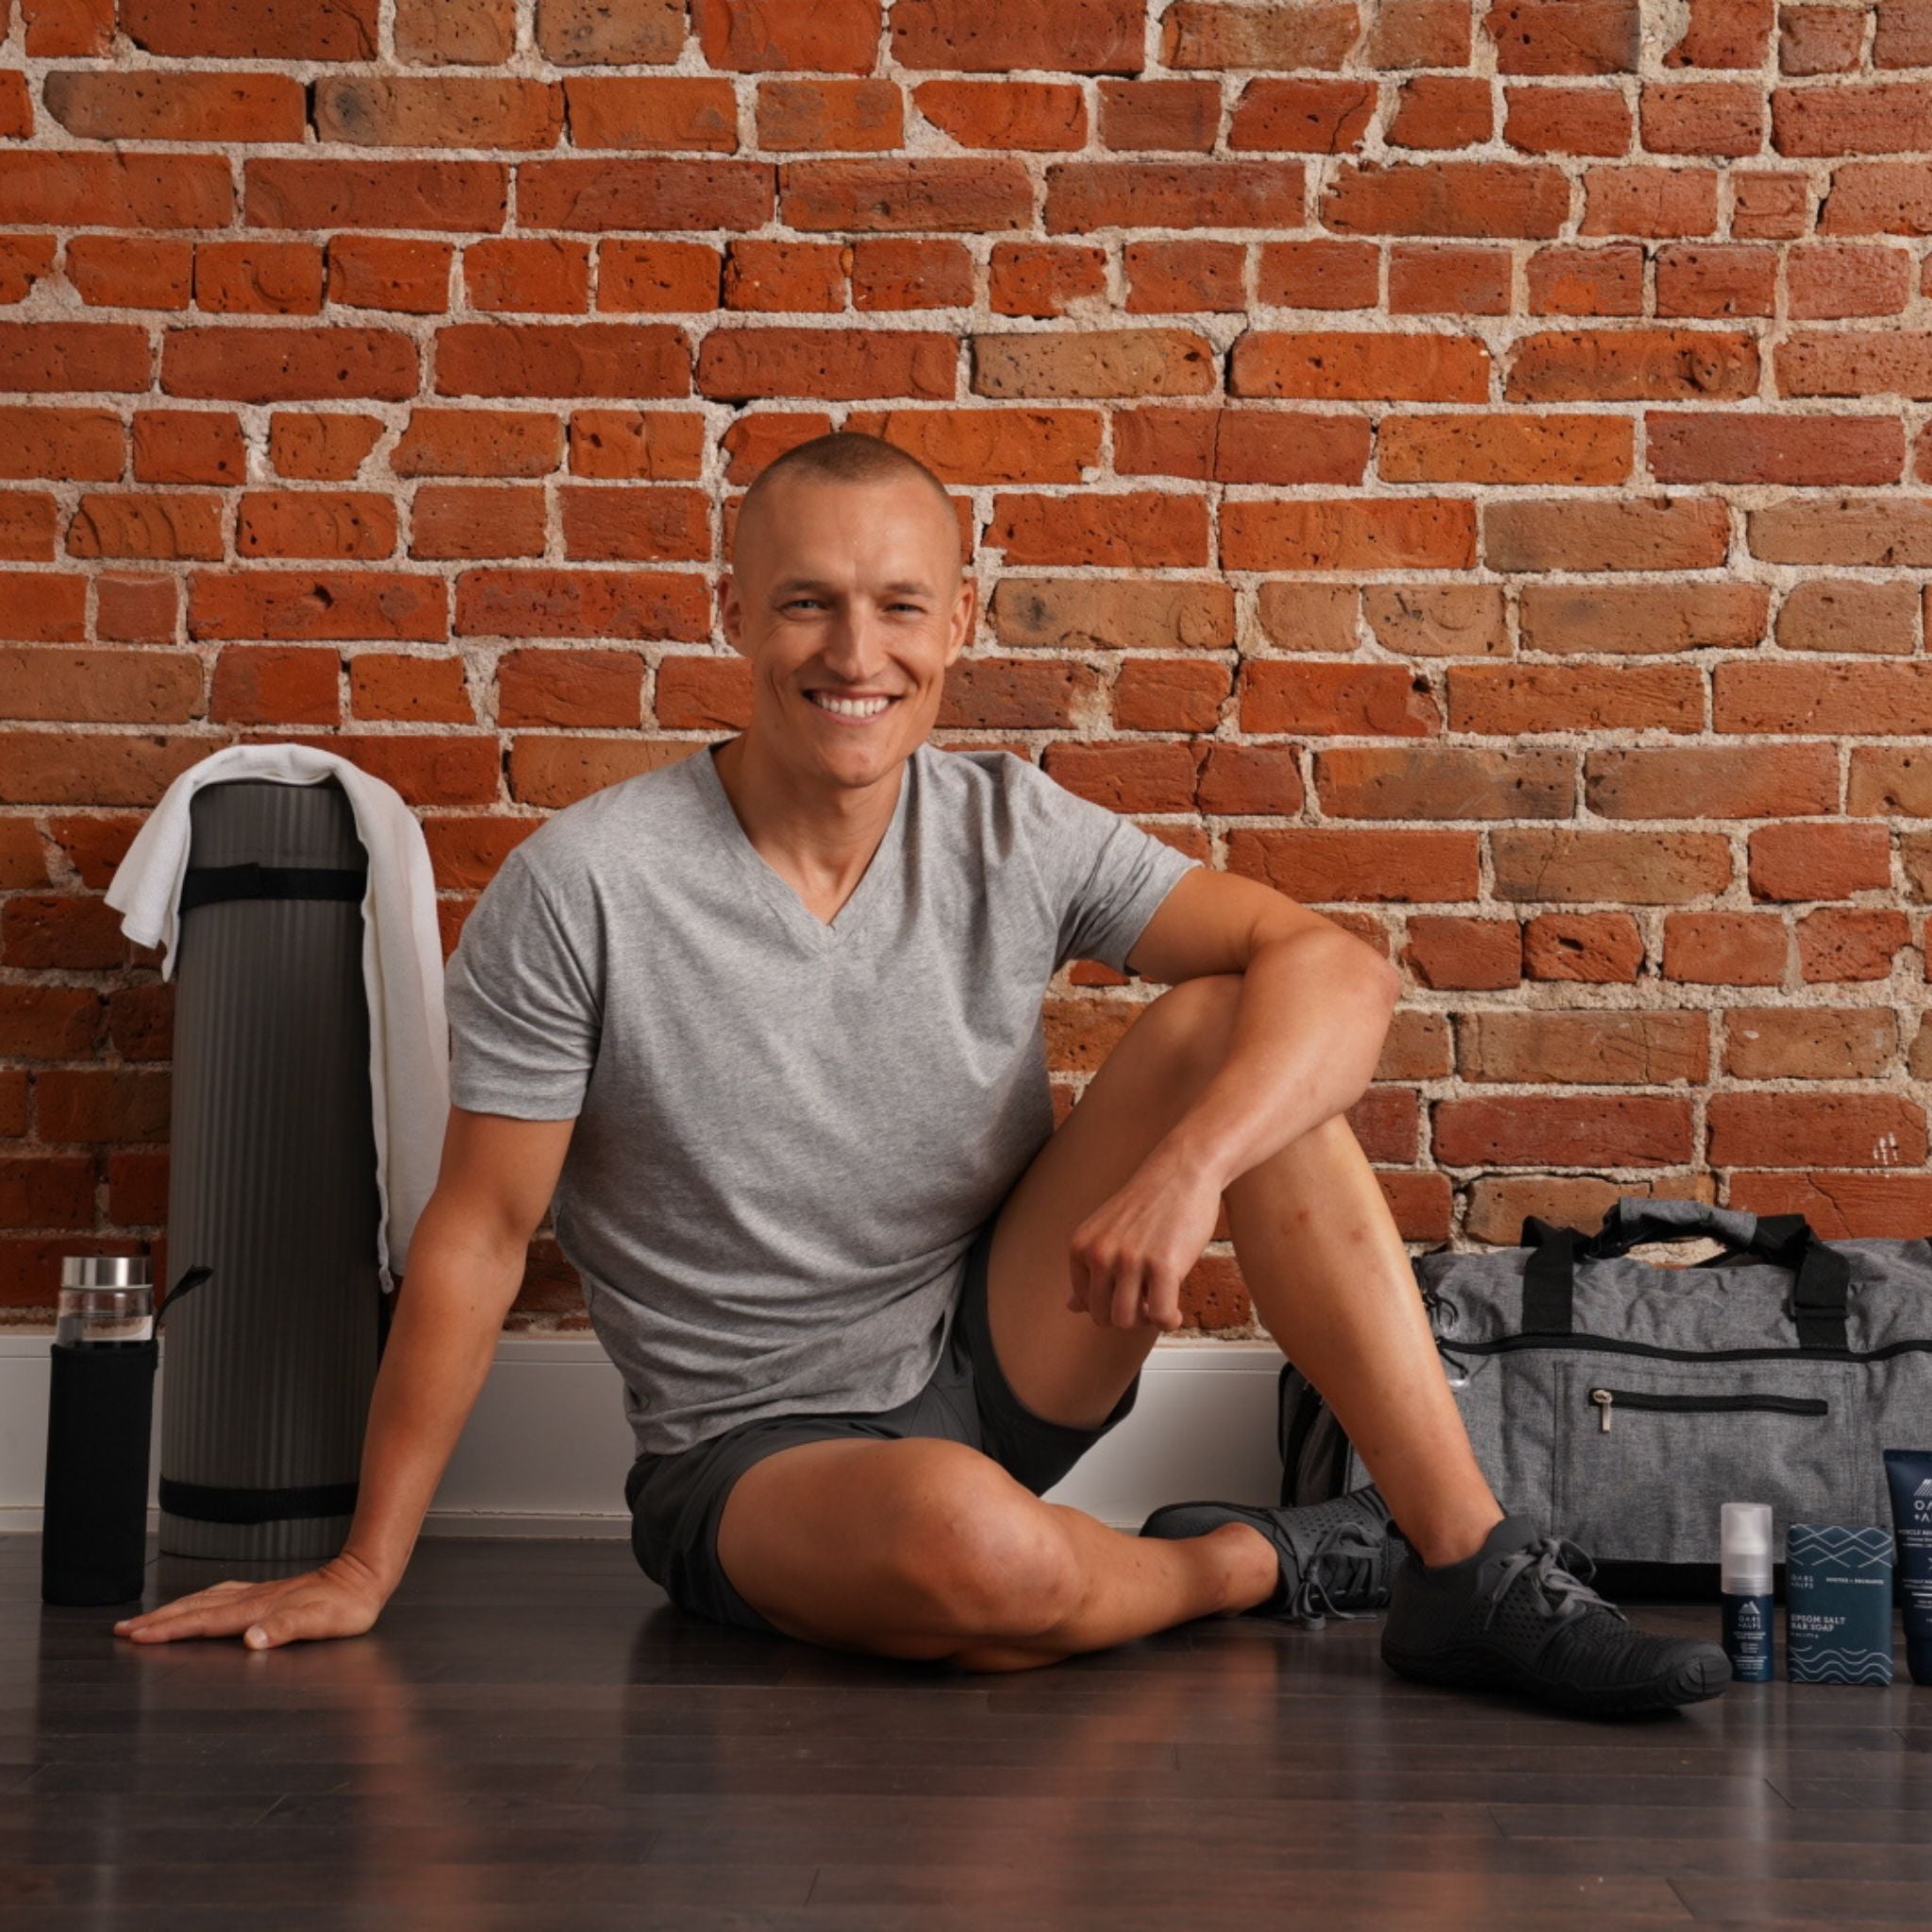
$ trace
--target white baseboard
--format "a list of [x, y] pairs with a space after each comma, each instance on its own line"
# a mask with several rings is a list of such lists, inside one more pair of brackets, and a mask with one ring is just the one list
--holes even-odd
[[[618, 1373], [594, 1338], [505, 1337], [425, 1520], [424, 1534], [587, 1538], [628, 1535], [622, 1484], [634, 1455]], [[1121, 1526], [1135, 1526], [1162, 1503], [1201, 1498], [1271, 1503], [1279, 1486], [1279, 1465], [1274, 1447], [1274, 1388], [1282, 1357], [1272, 1343], [1162, 1341], [1148, 1361], [1136, 1408], [1048, 1496]], [[0, 1331], [0, 1533], [38, 1530], [43, 1500], [49, 1335]], [[157, 1379], [149, 1499], [151, 1527], [155, 1523], [165, 1365]]]

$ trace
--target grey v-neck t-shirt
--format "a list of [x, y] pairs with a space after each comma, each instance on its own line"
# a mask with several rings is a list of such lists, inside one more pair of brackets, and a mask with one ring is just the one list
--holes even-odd
[[558, 1245], [581, 1275], [590, 1321], [625, 1381], [625, 1409], [640, 1453], [670, 1454], [766, 1415], [884, 1410], [917, 1393], [941, 1358], [973, 1237], [1054, 1129], [1041, 1013], [1049, 977], [1071, 958], [1095, 958], [1117, 970], [1164, 896], [1197, 861], [1004, 750], [943, 751], [923, 742], [906, 763], [891, 824], [859, 883], [829, 924], [820, 920], [748, 841], [708, 748], [593, 794], [555, 815], [510, 854], [467, 921], [447, 972], [453, 1102], [473, 1112], [576, 1121], [553, 1205]]

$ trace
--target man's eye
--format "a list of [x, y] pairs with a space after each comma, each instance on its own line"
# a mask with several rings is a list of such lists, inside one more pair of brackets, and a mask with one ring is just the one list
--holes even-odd
[[780, 608], [787, 610], [821, 608], [820, 600], [801, 597], [789, 600]]

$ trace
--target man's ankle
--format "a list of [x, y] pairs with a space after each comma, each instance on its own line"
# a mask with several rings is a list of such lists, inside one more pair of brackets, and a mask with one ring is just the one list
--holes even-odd
[[1474, 1555], [1507, 1513], [1492, 1502], [1484, 1508], [1476, 1508], [1436, 1519], [1418, 1526], [1418, 1533], [1410, 1536], [1406, 1525], [1402, 1525], [1405, 1539], [1425, 1568], [1440, 1568], [1460, 1562]]

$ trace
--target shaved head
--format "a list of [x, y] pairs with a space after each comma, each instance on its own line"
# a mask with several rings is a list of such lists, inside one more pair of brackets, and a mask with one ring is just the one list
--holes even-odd
[[766, 536], [775, 496], [789, 484], [815, 480], [858, 484], [921, 482], [929, 491], [950, 532], [958, 572], [965, 564], [954, 507], [938, 476], [916, 457], [880, 438], [854, 431], [839, 431], [814, 439], [785, 452], [763, 469], [747, 491], [738, 510], [733, 540], [733, 564], [736, 568], [746, 547]]

